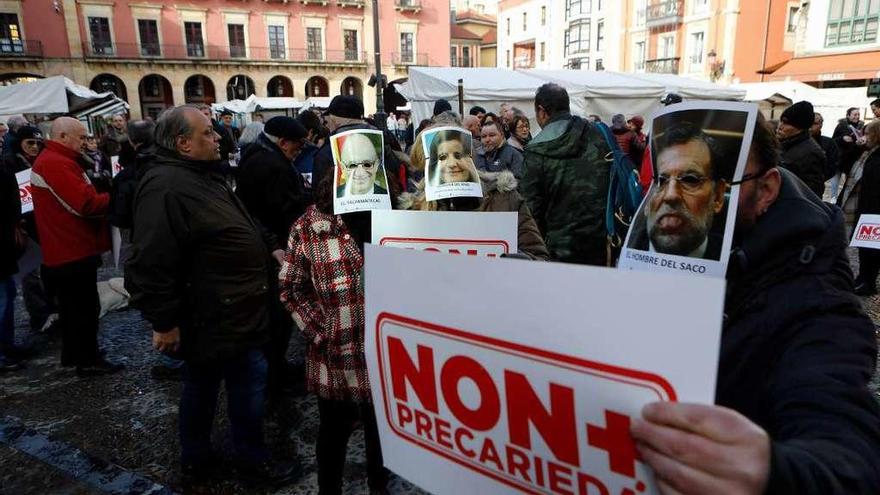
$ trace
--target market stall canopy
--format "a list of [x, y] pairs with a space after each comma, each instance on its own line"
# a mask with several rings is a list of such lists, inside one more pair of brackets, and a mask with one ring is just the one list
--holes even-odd
[[252, 97], [247, 100], [246, 112], [253, 112], [263, 110], [278, 110], [297, 109], [303, 107], [303, 102], [291, 97]]
[[303, 103], [303, 108], [307, 109], [314, 108], [325, 109], [329, 107], [332, 98], [328, 97], [308, 97]]
[[667, 93], [676, 93], [686, 100], [690, 99], [711, 100], [727, 100], [742, 101], [745, 96], [745, 91], [728, 86], [724, 86], [710, 82], [669, 74], [645, 73], [627, 73], [626, 76], [646, 81], [651, 83], [664, 85]]
[[214, 112], [222, 112], [223, 110], [227, 110], [237, 114], [240, 114], [249, 112], [248, 107], [258, 99], [255, 95], [251, 95], [246, 100], [236, 99], [220, 103], [215, 103], [211, 105]]
[[98, 93], [80, 85], [63, 76], [55, 76], [31, 82], [0, 87], [0, 114], [74, 114], [78, 116], [85, 116], [96, 115], [93, 111], [97, 109], [105, 115], [116, 113], [128, 108], [128, 104], [115, 96], [112, 92]]

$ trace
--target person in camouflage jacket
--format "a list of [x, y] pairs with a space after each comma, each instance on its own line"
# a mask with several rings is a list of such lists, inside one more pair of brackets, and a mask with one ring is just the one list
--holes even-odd
[[604, 266], [607, 260], [606, 245], [605, 214], [609, 184], [610, 162], [605, 159], [610, 150], [600, 131], [584, 119], [570, 114], [568, 94], [565, 89], [549, 82], [537, 90], [535, 101], [536, 119], [543, 130], [525, 147], [525, 172], [519, 186], [544, 238], [552, 260], [564, 262]]

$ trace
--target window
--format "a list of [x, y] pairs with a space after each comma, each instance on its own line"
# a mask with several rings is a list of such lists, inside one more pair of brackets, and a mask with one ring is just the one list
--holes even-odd
[[322, 28], [316, 27], [308, 27], [306, 31], [307, 45], [307, 56], [308, 60], [323, 60]]
[[506, 34], [509, 35], [510, 35], [510, 28], [511, 24], [510, 21], [510, 17], [506, 18]]
[[187, 48], [187, 55], [190, 57], [204, 57], [205, 53], [204, 48], [204, 41], [202, 33], [202, 26], [200, 22], [185, 22], [184, 25], [185, 37]]
[[523, 16], [522, 23], [523, 31], [526, 31], [527, 29], [527, 13], [525, 12], [523, 12]]
[[603, 0], [597, 0], [596, 12], [599, 12], [603, 10], [602, 1]]
[[236, 58], [241, 58], [246, 57], [246, 53], [244, 31], [244, 26], [240, 24], [227, 24], [229, 42], [230, 56]]
[[660, 43], [659, 58], [666, 59], [674, 57], [675, 49], [675, 45], [674, 47], [675, 40], [674, 36], [664, 36], [660, 38]]
[[457, 46], [450, 46], [450, 66], [453, 67], [458, 67], [457, 62]]
[[286, 59], [286, 54], [285, 31], [284, 26], [274, 26], [270, 25], [268, 28], [268, 33], [270, 53], [270, 57], [273, 59]]
[[590, 24], [588, 20], [572, 23], [567, 32], [567, 54], [576, 54], [590, 51]]
[[347, 29], [343, 33], [344, 40], [345, 60], [348, 61], [359, 61], [358, 34], [357, 30]]
[[880, 0], [831, 0], [830, 3], [825, 45], [829, 47], [843, 45], [873, 43], [877, 40], [878, 22], [880, 22]]
[[112, 55], [113, 51], [112, 40], [110, 32], [110, 28], [109, 19], [105, 17], [89, 17], [88, 22], [92, 45], [92, 54]]
[[470, 47], [464, 45], [461, 49], [462, 54], [461, 61], [461, 67], [471, 67]]
[[157, 21], [152, 19], [138, 19], [137, 21], [140, 40], [141, 54], [144, 56], [160, 56], [161, 54], [159, 42]]
[[17, 14], [4, 13], [0, 13], [0, 53], [22, 53], [24, 48], [21, 37]]
[[699, 13], [703, 13], [707, 11], [708, 4], [708, 0], [694, 0], [693, 7], [693, 13], [697, 14]]
[[635, 44], [634, 57], [634, 70], [645, 70], [646, 50], [646, 42], [640, 41]]
[[596, 66], [595, 70], [598, 71], [602, 71], [606, 70], [604, 68], [603, 59], [596, 59]]
[[790, 6], [788, 10], [787, 24], [786, 31], [788, 33], [795, 33], [797, 28], [796, 21], [797, 14], [799, 10], [799, 6]]
[[545, 26], [546, 24], [546, 6], [542, 6], [541, 9], [541, 26]]
[[546, 49], [545, 51], [546, 46], [545, 42], [541, 42], [540, 45], [540, 61], [543, 62], [545, 61], [545, 55]]
[[570, 60], [568, 64], [568, 68], [576, 70], [582, 69], [589, 70], [590, 60], [587, 56], [582, 58], [577, 58]]
[[592, 0], [566, 0], [566, 18], [583, 14], [588, 14], [591, 9]]
[[509, 67], [511, 66], [511, 54], [510, 50], [506, 50], [506, 66]]
[[691, 33], [691, 40], [690, 63], [693, 65], [701, 65], [703, 62], [704, 38], [704, 33], [702, 32]]
[[598, 21], [596, 27], [597, 36], [596, 43], [596, 51], [602, 51], [604, 46], [604, 21]]
[[414, 63], [414, 55], [413, 51], [414, 37], [413, 33], [400, 33], [400, 41], [401, 61], [404, 63]]

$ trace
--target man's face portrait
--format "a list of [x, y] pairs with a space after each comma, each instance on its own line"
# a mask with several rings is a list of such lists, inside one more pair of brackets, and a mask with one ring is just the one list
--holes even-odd
[[221, 117], [221, 119], [223, 123], [226, 127], [231, 127], [233, 122], [233, 116], [229, 115], [225, 115]]
[[694, 138], [685, 143], [671, 145], [662, 150], [657, 157], [657, 175], [647, 207], [647, 228], [651, 244], [656, 252], [684, 256], [691, 255], [707, 242], [714, 216], [723, 209], [726, 184], [723, 180], [712, 180], [712, 157], [709, 147], [702, 139]]
[[121, 115], [114, 115], [111, 122], [113, 127], [120, 131], [125, 131], [126, 127], [126, 122], [125, 118]]
[[354, 195], [371, 194], [374, 190], [374, 181], [380, 165], [379, 158], [372, 141], [366, 136], [359, 134], [352, 134], [344, 140], [340, 153], [340, 162], [347, 192]]

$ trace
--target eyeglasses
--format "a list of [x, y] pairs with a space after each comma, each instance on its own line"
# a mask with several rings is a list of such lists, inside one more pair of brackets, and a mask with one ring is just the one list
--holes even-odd
[[370, 170], [376, 166], [375, 162], [369, 161], [364, 162], [343, 164], [343, 166], [346, 170], [351, 171], [355, 170], [356, 168], [361, 167], [366, 170]]
[[764, 176], [769, 170], [769, 169], [761, 172], [749, 174], [744, 174], [740, 180], [729, 183], [732, 186], [740, 185], [746, 182], [753, 180], [758, 179]]
[[34, 139], [26, 139], [22, 141], [22, 145], [31, 147], [34, 146], [40, 146], [44, 143], [43, 142], [42, 140]]
[[672, 181], [677, 182], [684, 193], [696, 193], [709, 178], [698, 174], [687, 173], [676, 177], [663, 174], [657, 176], [654, 180], [655, 184], [657, 184], [658, 190], [663, 190]]

